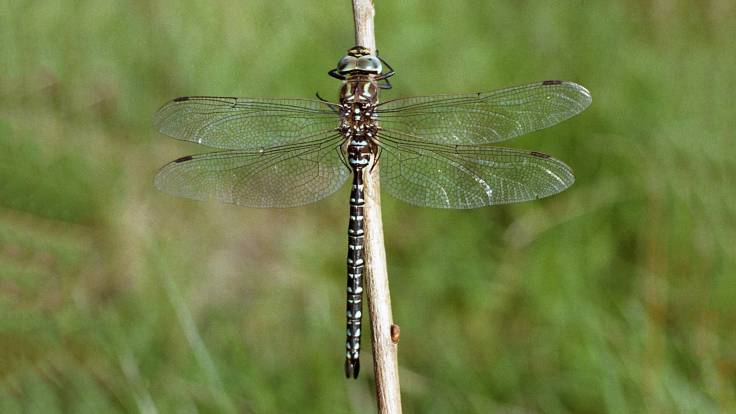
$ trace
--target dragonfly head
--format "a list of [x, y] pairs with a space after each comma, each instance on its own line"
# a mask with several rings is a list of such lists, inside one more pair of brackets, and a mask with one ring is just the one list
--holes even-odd
[[380, 59], [370, 53], [369, 49], [361, 46], [355, 46], [349, 50], [347, 55], [340, 59], [337, 65], [337, 72], [342, 75], [357, 72], [376, 74], [380, 74], [382, 71], [382, 65]]

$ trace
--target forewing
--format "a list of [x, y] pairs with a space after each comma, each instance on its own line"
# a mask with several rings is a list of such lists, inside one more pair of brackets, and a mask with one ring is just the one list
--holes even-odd
[[376, 110], [380, 126], [386, 130], [412, 135], [416, 140], [437, 144], [470, 145], [487, 144], [501, 141], [554, 125], [579, 113], [591, 104], [591, 95], [585, 88], [572, 82], [558, 81], [545, 81], [527, 85], [509, 88], [487, 93], [423, 96], [393, 100], [380, 104]]
[[546, 197], [561, 192], [574, 183], [574, 175], [570, 168], [562, 162], [542, 153], [495, 147], [469, 146], [442, 146], [404, 140], [396, 140], [385, 136], [381, 139], [380, 170], [381, 186], [391, 195], [406, 202], [420, 206], [459, 209], [520, 202]]
[[257, 149], [287, 144], [297, 141], [301, 138], [328, 130], [335, 130], [339, 124], [339, 117], [330, 104], [316, 100], [218, 97], [178, 97], [166, 104], [155, 113], [154, 125], [160, 132], [174, 138], [223, 149]]
[[183, 157], [164, 166], [155, 177], [156, 188], [173, 195], [200, 200], [212, 199], [248, 207], [293, 207], [317, 201], [333, 193], [345, 182], [350, 172], [343, 162], [339, 153], [341, 138], [337, 136], [309, 145], [297, 144], [258, 151], [233, 150]]

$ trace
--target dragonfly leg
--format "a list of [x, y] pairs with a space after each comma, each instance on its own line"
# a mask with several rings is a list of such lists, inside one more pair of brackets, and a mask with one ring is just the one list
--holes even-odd
[[345, 155], [342, 150], [342, 144], [335, 146], [336, 152], [337, 152], [340, 159], [344, 165], [348, 168], [350, 168], [350, 166], [347, 159], [346, 160]]
[[387, 67], [388, 71], [379, 75], [376, 79], [380, 81], [381, 80], [385, 81], [385, 84], [379, 85], [379, 88], [384, 89], [391, 89], [392, 87], [391, 83], [389, 82], [388, 78], [396, 74], [391, 65], [378, 55], [378, 51], [376, 51], [376, 57]]
[[375, 158], [371, 166], [370, 171], [372, 173], [375, 166], [379, 164], [378, 163], [380, 159], [382, 151], [380, 147], [379, 147]]
[[378, 84], [378, 86], [380, 89], [384, 89], [389, 90], [387, 89], [392, 89], [392, 85], [390, 82], [387, 78], [382, 78], [384, 79], [378, 79], [385, 81], [385, 84]]
[[340, 80], [346, 80], [346, 77], [338, 73], [337, 69], [333, 69], [328, 72], [328, 75], [330, 75], [330, 76]]
[[339, 110], [338, 105], [334, 104], [335, 103], [330, 102], [323, 98], [319, 95], [319, 92], [315, 92], [317, 93], [315, 94], [317, 98], [328, 106], [331, 110], [337, 114], [339, 114]]

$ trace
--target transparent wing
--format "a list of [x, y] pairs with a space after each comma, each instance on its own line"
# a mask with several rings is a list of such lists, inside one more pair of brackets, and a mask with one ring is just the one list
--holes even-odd
[[574, 183], [574, 175], [570, 168], [562, 162], [542, 153], [495, 147], [463, 145], [447, 146], [411, 141], [384, 134], [379, 136], [381, 152], [379, 160], [381, 168], [380, 176], [382, 188], [395, 197], [411, 204], [430, 207], [463, 209], [533, 200], [561, 192]]
[[287, 99], [216, 97], [198, 97], [194, 96], [174, 99], [158, 110], [154, 117], [154, 125], [160, 132], [174, 138], [223, 149], [257, 149], [286, 144], [297, 141], [302, 137], [328, 130], [335, 130], [339, 124], [339, 116], [333, 109], [333, 104], [313, 100]]
[[201, 200], [215, 199], [224, 202], [250, 207], [293, 207], [317, 201], [335, 192], [346, 180], [351, 171], [343, 164], [340, 153], [341, 137], [333, 133], [333, 136], [314, 141], [260, 150], [234, 150], [183, 157], [164, 166], [155, 177], [155, 184], [157, 188], [172, 195]]
[[380, 104], [377, 109], [379, 123], [382, 128], [412, 135], [419, 140], [431, 143], [459, 145], [473, 145], [493, 143], [505, 140], [559, 123], [581, 112], [591, 104], [591, 95], [585, 88], [572, 82], [556, 81], [545, 81], [523, 86], [514, 87], [493, 92], [458, 95], [441, 95], [416, 97], [393, 100]]

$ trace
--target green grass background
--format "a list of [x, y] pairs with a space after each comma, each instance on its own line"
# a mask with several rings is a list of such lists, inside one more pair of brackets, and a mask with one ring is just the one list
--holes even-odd
[[[158, 167], [175, 158], [205, 149], [162, 137], [151, 126], [152, 113], [168, 99], [187, 94], [308, 97], [337, 95], [338, 83], [325, 74], [354, 42], [350, 2], [200, 1], [0, 1], [0, 413], [170, 413], [375, 413], [371, 358], [365, 352], [363, 373], [357, 382], [342, 378], [347, 190], [305, 209], [259, 210], [176, 199], [154, 190], [151, 180]], [[551, 129], [515, 139], [510, 145], [553, 154], [576, 169], [577, 184], [560, 195], [532, 203], [464, 211], [421, 209], [384, 197], [384, 226], [395, 318], [403, 330], [399, 353], [405, 413], [736, 413], [736, 163], [735, 159], [736, 5], [731, 1], [426, 1], [377, 2], [376, 32], [379, 50], [398, 72], [384, 98], [435, 93], [482, 91], [547, 79], [570, 79], [591, 89], [594, 105], [580, 116]]]

